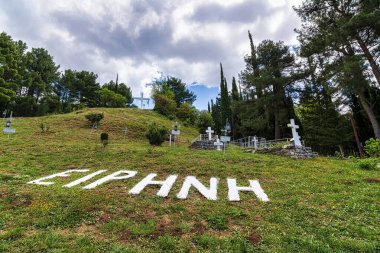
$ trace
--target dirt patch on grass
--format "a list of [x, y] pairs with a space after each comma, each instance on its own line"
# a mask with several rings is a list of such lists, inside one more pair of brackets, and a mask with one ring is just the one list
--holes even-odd
[[256, 245], [260, 243], [262, 239], [262, 238], [259, 234], [255, 233], [253, 233], [249, 235], [247, 239], [248, 239], [248, 240], [251, 244]]
[[111, 213], [107, 212], [105, 212], [99, 217], [98, 222], [101, 223], [106, 223], [110, 221], [112, 217]]
[[380, 183], [380, 179], [372, 178], [368, 178], [364, 180], [367, 182], [370, 183]]
[[205, 233], [207, 228], [206, 227], [207, 223], [206, 221], [202, 221], [200, 222], [195, 224], [192, 230], [193, 233], [198, 234], [200, 235]]
[[130, 240], [131, 236], [131, 234], [129, 230], [127, 229], [125, 229], [122, 233], [120, 237], [120, 240], [125, 242]]
[[164, 235], [170, 226], [171, 221], [168, 215], [163, 215], [158, 221], [157, 223], [155, 232], [152, 235], [153, 238], [158, 238], [160, 236]]

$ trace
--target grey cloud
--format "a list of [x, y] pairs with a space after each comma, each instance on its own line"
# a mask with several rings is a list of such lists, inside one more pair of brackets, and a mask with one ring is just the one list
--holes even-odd
[[[133, 29], [133, 27], [126, 28], [119, 26], [111, 30], [110, 23], [106, 22], [106, 16], [103, 20], [94, 19], [79, 13], [55, 12], [52, 16], [57, 24], [68, 31], [80, 41], [98, 48], [101, 48], [106, 55], [112, 57], [130, 57], [138, 61], [145, 60], [147, 55], [163, 59], [176, 58], [182, 58], [187, 61], [192, 62], [210, 61], [214, 58], [223, 54], [223, 46], [220, 41], [214, 40], [198, 39], [194, 41], [182, 39], [175, 43], [172, 42], [171, 38], [173, 31], [173, 24], [168, 21], [163, 22], [159, 26], [147, 27], [142, 27], [137, 37], [131, 34], [127, 29]], [[141, 14], [142, 10], [137, 11]]]
[[265, 16], [271, 13], [276, 10], [274, 8], [270, 9], [266, 3], [265, 5], [265, 1], [246, 1], [230, 6], [225, 6], [215, 3], [206, 4], [199, 7], [192, 16], [191, 19], [198, 22], [235, 22], [242, 23], [253, 22], [257, 20], [261, 16]]

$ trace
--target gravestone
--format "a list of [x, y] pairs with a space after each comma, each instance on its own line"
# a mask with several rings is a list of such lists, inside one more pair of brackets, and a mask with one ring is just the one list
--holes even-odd
[[290, 124], [287, 125], [288, 127], [292, 129], [292, 136], [293, 136], [292, 140], [295, 147], [302, 147], [301, 141], [300, 140], [300, 136], [299, 136], [297, 131], [295, 130], [299, 128], [299, 126], [295, 124], [295, 123], [294, 119], [290, 119]]
[[219, 137], [215, 143], [214, 141], [214, 146], [216, 146], [216, 149], [219, 151], [221, 151], [221, 146], [225, 145], [224, 144], [222, 141], [221, 143]]
[[214, 130], [211, 129], [211, 127], [207, 127], [209, 128], [204, 132], [208, 133], [208, 140], [212, 140], [212, 133], [214, 133]]
[[178, 135], [180, 135], [180, 132], [178, 123], [176, 121], [176, 124], [172, 126], [174, 128], [171, 131], [169, 138], [170, 138], [170, 145], [171, 147], [172, 138], [172, 134], [174, 137], [173, 141], [174, 143], [174, 147], [175, 145], [175, 141]]

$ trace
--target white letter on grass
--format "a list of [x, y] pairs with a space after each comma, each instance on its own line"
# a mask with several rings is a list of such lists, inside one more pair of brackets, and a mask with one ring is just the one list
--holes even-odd
[[186, 199], [190, 190], [191, 186], [193, 186], [205, 197], [210, 200], [217, 200], [217, 189], [218, 179], [213, 177], [210, 178], [210, 188], [208, 189], [200, 182], [193, 176], [187, 176], [180, 191], [177, 195], [177, 198], [182, 199]]
[[108, 170], [100, 170], [98, 171], [97, 171], [93, 173], [83, 177], [70, 183], [63, 186], [63, 187], [67, 187], [69, 188], [77, 185], [82, 183]]
[[135, 195], [140, 193], [146, 186], [151, 185], [162, 185], [160, 189], [157, 193], [157, 195], [163, 197], [167, 197], [172, 187], [176, 180], [177, 176], [178, 175], [171, 175], [164, 181], [155, 181], [152, 179], [158, 175], [153, 173], [147, 176], [143, 179], [130, 190], [129, 193]]
[[[101, 184], [102, 184], [108, 181], [115, 180], [120, 180], [130, 178], [136, 175], [138, 173], [135, 171], [130, 171], [120, 170], [122, 171], [118, 171], [100, 179], [82, 188], [85, 189], [91, 189], [96, 187]], [[127, 174], [123, 176], [117, 176], [121, 174]]]
[[68, 177], [73, 172], [87, 172], [90, 170], [88, 169], [75, 169], [73, 170], [69, 170], [59, 173], [58, 173], [48, 176], [35, 180], [28, 182], [28, 184], [46, 185], [50, 185], [55, 183], [53, 182], [41, 182], [48, 179], [51, 179], [57, 177]]
[[258, 181], [259, 180], [249, 180], [250, 184], [250, 186], [249, 187], [245, 187], [237, 186], [236, 183], [236, 179], [232, 179], [228, 178], [227, 180], [228, 186], [228, 197], [230, 201], [240, 201], [239, 191], [250, 191], [255, 193], [258, 198], [262, 201], [266, 202], [270, 200], [261, 187]]

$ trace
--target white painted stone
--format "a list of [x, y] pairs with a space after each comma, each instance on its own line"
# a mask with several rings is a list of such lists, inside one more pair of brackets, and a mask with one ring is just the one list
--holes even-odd
[[[120, 180], [130, 178], [136, 175], [137, 173], [138, 172], [134, 171], [120, 170], [122, 171], [118, 171], [100, 179], [82, 188], [85, 189], [91, 189], [96, 187], [99, 185], [104, 183], [108, 181], [116, 180]], [[123, 176], [117, 176], [121, 174], [127, 174]]]
[[294, 119], [290, 119], [290, 124], [287, 124], [288, 127], [291, 128], [292, 132], [292, 136], [293, 136], [292, 140], [294, 144], [294, 146], [302, 146], [300, 139], [300, 137], [296, 129], [300, 128], [298, 127], [300, 126], [296, 125]]
[[212, 133], [214, 133], [214, 130], [211, 129], [211, 127], [207, 127], [209, 128], [204, 132], [208, 133], [208, 140], [211, 140], [212, 138]]
[[225, 143], [221, 142], [220, 141], [218, 138], [216, 142], [214, 142], [214, 146], [216, 146], [218, 151], [221, 151], [221, 146], [225, 145], [223, 144]]
[[63, 187], [67, 187], [69, 188], [80, 184], [100, 174], [107, 171], [108, 170], [100, 170], [98, 171], [97, 171], [93, 173], [76, 180], [70, 183], [63, 186]]
[[35, 180], [28, 182], [28, 184], [45, 185], [50, 185], [55, 183], [53, 182], [44, 182], [42, 181], [46, 180], [58, 177], [69, 177], [71, 173], [75, 172], [79, 172], [84, 173], [82, 172], [87, 172], [90, 170], [88, 169], [72, 169], [74, 170], [69, 170], [62, 172], [58, 173], [48, 176]]
[[217, 191], [218, 179], [214, 177], [210, 177], [210, 188], [208, 189], [200, 182], [193, 176], [187, 176], [180, 191], [177, 195], [177, 198], [182, 199], [186, 199], [190, 190], [191, 186], [193, 186], [205, 197], [210, 200], [217, 200]]
[[152, 179], [158, 175], [154, 173], [147, 175], [144, 179], [143, 179], [130, 190], [129, 193], [132, 194], [136, 195], [140, 193], [146, 186], [151, 185], [161, 185], [161, 187], [156, 196], [167, 197], [171, 189], [177, 178], [177, 175], [171, 175], [164, 181], [156, 181]]
[[237, 186], [236, 183], [236, 179], [227, 178], [228, 188], [228, 197], [230, 201], [240, 201], [239, 191], [249, 191], [254, 192], [257, 197], [262, 201], [266, 202], [270, 200], [261, 187], [258, 181], [259, 180], [249, 180], [250, 184], [251, 185], [247, 187]]

